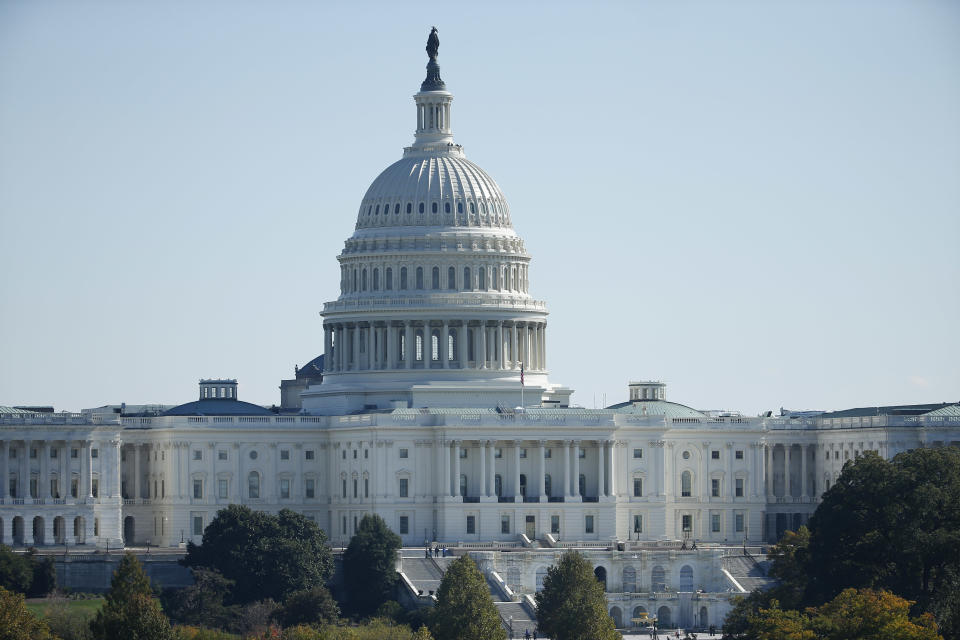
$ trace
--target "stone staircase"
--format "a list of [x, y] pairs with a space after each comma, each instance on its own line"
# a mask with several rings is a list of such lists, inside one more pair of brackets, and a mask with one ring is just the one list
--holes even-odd
[[776, 580], [768, 576], [762, 564], [751, 556], [734, 555], [723, 558], [723, 567], [747, 593], [757, 589], [766, 590], [777, 584]]

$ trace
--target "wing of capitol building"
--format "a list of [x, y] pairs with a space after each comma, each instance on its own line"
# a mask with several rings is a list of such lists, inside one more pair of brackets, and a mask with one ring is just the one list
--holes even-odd
[[[548, 379], [547, 304], [531, 296], [530, 257], [513, 227], [509, 203], [493, 178], [468, 158], [451, 133], [453, 95], [446, 88], [434, 55], [415, 100], [416, 135], [401, 157], [376, 177], [359, 204], [354, 234], [345, 241], [339, 261], [339, 297], [323, 305], [323, 353], [281, 383], [281, 407], [268, 408], [240, 401], [235, 379], [201, 379], [198, 399], [175, 407], [113, 406], [70, 413], [0, 407], [0, 542], [17, 547], [65, 545], [83, 550], [146, 546], [181, 549], [186, 541], [197, 542], [219, 509], [234, 502], [269, 512], [293, 508], [317, 523], [336, 546], [347, 543], [364, 514], [379, 513], [409, 547], [438, 542], [454, 549], [470, 549], [505, 601], [528, 602], [561, 549], [584, 549], [608, 593], [611, 614], [621, 628], [656, 615], [662, 626], [720, 624], [732, 596], [763, 582], [762, 546], [806, 522], [847, 461], [871, 450], [887, 458], [912, 448], [960, 445], [960, 404], [889, 406], [759, 417], [698, 410], [668, 399], [663, 381], [629, 382], [626, 402], [591, 410], [570, 406], [571, 389]], [[410, 598], [424, 598], [433, 570], [405, 558]]]

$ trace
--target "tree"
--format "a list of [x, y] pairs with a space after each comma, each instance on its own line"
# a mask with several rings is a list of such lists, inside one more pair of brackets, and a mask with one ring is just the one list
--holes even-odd
[[397, 579], [395, 564], [397, 551], [401, 546], [402, 542], [400, 537], [390, 529], [381, 516], [368, 514], [363, 517], [358, 526], [355, 534], [351, 539], [343, 557], [344, 580], [350, 607], [359, 614], [367, 615], [375, 611], [380, 605], [393, 597]]
[[501, 623], [498, 612], [490, 594], [486, 581], [474, 562], [469, 556], [463, 555], [453, 562], [445, 573], [437, 591], [437, 604], [432, 618], [434, 622], [432, 632], [436, 640], [505, 640], [506, 632]]
[[226, 579], [217, 571], [197, 568], [193, 570], [194, 584], [181, 589], [166, 589], [160, 598], [164, 609], [174, 622], [189, 625], [197, 625], [220, 628], [225, 627], [233, 616], [232, 610], [224, 605], [224, 600], [230, 593], [234, 583]]
[[14, 553], [10, 548], [4, 545], [0, 545], [0, 586], [10, 591], [21, 593], [25, 593], [29, 590], [33, 580], [33, 568], [29, 556]]
[[340, 614], [339, 608], [328, 590], [322, 585], [311, 589], [295, 592], [289, 595], [283, 606], [275, 613], [275, 617], [284, 627], [305, 624], [331, 622], [335, 622]]
[[94, 637], [98, 640], [174, 640], [175, 636], [166, 617], [158, 604], [153, 598], [149, 580], [135, 555], [127, 552], [122, 559], [111, 580], [111, 588], [106, 594], [104, 604], [90, 623], [90, 627]]
[[29, 590], [27, 595], [30, 597], [43, 597], [55, 590], [57, 585], [55, 564], [52, 557], [40, 557], [31, 552], [29, 555], [32, 571], [32, 578]]
[[779, 584], [772, 589], [771, 597], [776, 599], [786, 608], [793, 609], [802, 606], [807, 582], [807, 572], [810, 532], [806, 526], [800, 526], [797, 532], [786, 531], [780, 541], [770, 550], [769, 557], [773, 562], [769, 572], [770, 576], [779, 580]]
[[219, 512], [205, 530], [201, 545], [188, 544], [187, 556], [181, 561], [185, 566], [213, 569], [236, 583], [230, 596], [233, 602], [246, 603], [269, 598], [281, 601], [291, 592], [323, 585], [333, 574], [333, 561], [324, 532], [314, 523], [302, 515], [284, 508], [276, 515], [253, 511], [247, 506], [231, 505]]
[[809, 524], [811, 535], [804, 568], [809, 578], [805, 593], [806, 605], [816, 605], [834, 597], [847, 587], [885, 589], [915, 603], [914, 613], [928, 611], [936, 614], [938, 623], [953, 637], [960, 636], [960, 601], [957, 596], [960, 585], [960, 447], [917, 449], [886, 461], [869, 452], [845, 466], [836, 484], [827, 492]]
[[55, 640], [45, 622], [37, 618], [27, 610], [23, 594], [10, 591], [0, 585], [0, 640]]
[[769, 609], [760, 609], [757, 614], [749, 617], [746, 637], [752, 640], [815, 640], [816, 636], [810, 628], [810, 621], [808, 617], [798, 611], [781, 609], [778, 601], [773, 600]]
[[574, 551], [567, 551], [560, 558], [558, 563], [548, 569], [543, 589], [535, 595], [538, 625], [545, 635], [556, 640], [612, 640], [621, 638], [607, 612], [605, 594], [602, 586], [594, 576], [593, 568], [584, 556]]

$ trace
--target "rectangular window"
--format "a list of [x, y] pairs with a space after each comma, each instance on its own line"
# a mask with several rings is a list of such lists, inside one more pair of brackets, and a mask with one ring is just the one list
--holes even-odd
[[364, 478], [364, 496], [365, 498], [369, 498], [369, 478]]
[[711, 515], [711, 532], [716, 533], [720, 533], [720, 515], [715, 513]]
[[[50, 495], [56, 498], [60, 498], [59, 491], [59, 484], [57, 479], [50, 479]], [[126, 497], [126, 483], [124, 480], [122, 483], [122, 494]]]
[[315, 480], [312, 478], [306, 478], [305, 481], [305, 497], [309, 499], [315, 498]]
[[229, 460], [228, 459], [228, 455], [227, 450], [218, 450], [218, 460], [223, 461]]
[[[76, 448], [72, 448], [71, 451], [71, 458], [76, 460], [79, 456], [79, 450]], [[11, 457], [15, 457], [16, 452], [13, 449], [11, 452]]]
[[357, 450], [353, 450], [353, 459], [357, 459], [358, 457], [358, 452]]
[[407, 478], [399, 478], [399, 497], [405, 498], [408, 497], [408, 482], [409, 482]]
[[744, 454], [743, 450], [738, 450], [736, 451], [735, 452], [735, 459], [741, 460], [744, 458]]
[[194, 479], [193, 484], [193, 499], [203, 499], [203, 484], [201, 479]]
[[585, 515], [585, 533], [590, 534], [594, 533], [594, 515]]
[[578, 458], [581, 459], [585, 459], [586, 455], [586, 451], [582, 448], [578, 448]]
[[633, 497], [642, 497], [643, 493], [642, 484], [642, 478], [633, 478]]
[[[38, 478], [30, 478], [30, 497], [34, 498], [38, 498]], [[93, 495], [96, 497], [96, 494]]]
[[353, 498], [358, 498], [358, 481], [355, 477], [353, 480]]
[[280, 481], [280, 497], [284, 499], [290, 499], [290, 480], [287, 478], [282, 478]]
[[193, 460], [197, 461], [202, 460], [203, 456], [202, 455], [202, 450], [193, 450]]
[[254, 499], [259, 499], [260, 478], [258, 474], [252, 472], [248, 477], [248, 494], [249, 498]]
[[341, 452], [342, 454], [342, 459], [346, 459], [346, 450], [342, 450]]
[[222, 478], [218, 480], [218, 497], [221, 499], [228, 499], [228, 480]]
[[342, 480], [342, 498], [347, 498], [347, 482], [344, 478], [344, 480]]
[[[76, 498], [78, 497], [79, 489], [79, 482], [78, 478], [72, 478], [71, 481], [71, 497]], [[15, 488], [15, 481], [11, 481], [11, 486]], [[15, 495], [15, 491], [11, 490], [11, 495]], [[138, 499], [141, 496], [137, 496]]]
[[735, 531], [741, 534], [744, 530], [744, 514], [740, 513], [735, 513]]
[[495, 451], [495, 456], [494, 454], [495, 459], [501, 459], [503, 455], [503, 453], [502, 448], [496, 446]]
[[399, 532], [401, 535], [405, 535], [409, 533], [409, 516], [399, 516]]
[[408, 449], [406, 448], [400, 448], [399, 451], [399, 458], [403, 459], [407, 459], [408, 457]]
[[[9, 478], [9, 494], [14, 497], [18, 495], [17, 492], [17, 480], [14, 478]], [[75, 498], [78, 496], [74, 493], [73, 497]]]
[[476, 519], [474, 515], [469, 515], [466, 519], [466, 534], [476, 534]]
[[98, 497], [99, 491], [99, 482], [96, 478], [92, 480], [92, 494], [94, 498]]
[[280, 459], [283, 460], [289, 460], [290, 458], [290, 451], [288, 450], [281, 450], [280, 455]]
[[559, 534], [560, 530], [560, 519], [559, 515], [551, 515], [551, 534]]
[[711, 497], [720, 497], [720, 479], [711, 479]]
[[461, 448], [459, 451], [459, 457], [462, 459], [466, 459], [468, 456], [468, 450], [465, 448]]
[[720, 451], [718, 450], [712, 450], [711, 453], [711, 459], [716, 460], [720, 459]]
[[305, 450], [305, 459], [308, 460], [314, 460], [315, 458], [315, 451], [313, 450]]
[[633, 448], [633, 458], [638, 459], [642, 459], [643, 455], [643, 450], [639, 448], [635, 448], [634, 450]]
[[743, 497], [744, 493], [744, 478], [736, 478], [735, 481], [735, 497]]
[[682, 531], [688, 532], [692, 531], [692, 515], [687, 514], [682, 516]]
[[520, 451], [520, 457], [521, 459], [525, 459], [527, 456], [527, 449], [525, 448], [521, 448]]
[[[58, 449], [54, 447], [50, 449], [50, 458], [52, 459], [56, 459], [58, 455]], [[121, 457], [124, 461], [125, 459], [125, 450], [121, 450]]]
[[[31, 448], [30, 451], [30, 459], [36, 459], [38, 456], [38, 452], [36, 448]], [[97, 457], [95, 454], [93, 457]], [[94, 451], [97, 452], [96, 448]]]
[[[95, 448], [91, 450], [91, 457], [94, 458], [98, 458], [98, 456], [99, 450]], [[35, 450], [32, 452], [35, 454]], [[35, 455], [34, 456], [31, 457], [35, 457]]]
[[552, 458], [552, 450], [550, 449], [545, 449], [544, 456], [544, 457], [548, 459]]
[[364, 459], [369, 459], [369, 449], [364, 449]]
[[510, 534], [510, 516], [502, 513], [501, 518], [501, 534]]
[[643, 519], [641, 514], [635, 514], [633, 520], [633, 530], [635, 534], [639, 534], [643, 532]]
[[193, 536], [202, 536], [204, 527], [203, 522], [203, 516], [201, 515], [194, 514], [192, 518], [193, 528]]

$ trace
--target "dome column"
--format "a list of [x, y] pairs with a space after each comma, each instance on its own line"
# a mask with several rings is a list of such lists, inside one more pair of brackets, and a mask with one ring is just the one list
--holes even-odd
[[351, 334], [351, 348], [352, 354], [351, 369], [355, 371], [360, 368], [360, 353], [359, 349], [360, 345], [359, 327], [359, 323], [354, 323], [350, 330]]
[[433, 357], [434, 355], [433, 350], [432, 331], [431, 322], [429, 320], [424, 321], [423, 330], [423, 347], [422, 351], [423, 355], [423, 369], [430, 369], [432, 366]]
[[409, 321], [404, 321], [404, 369], [413, 369], [413, 351], [414, 333], [412, 323]]
[[481, 320], [478, 333], [479, 345], [479, 349], [477, 353], [478, 369], [487, 369], [487, 349], [486, 322]]
[[505, 370], [504, 348], [503, 321], [501, 320], [497, 322], [496, 332], [497, 340], [497, 351], [498, 355], [496, 368], [499, 370]]
[[375, 329], [372, 322], [367, 323], [366, 336], [366, 348], [367, 360], [365, 369], [370, 370], [374, 369], [374, 352], [373, 345], [374, 347], [373, 333]]
[[439, 344], [442, 363], [442, 369], [449, 369], [449, 323], [445, 320], [442, 324], [442, 331], [440, 337]]
[[518, 369], [518, 360], [517, 356], [518, 352], [518, 327], [516, 322], [514, 322], [510, 330], [511, 349], [510, 350], [511, 369]]

